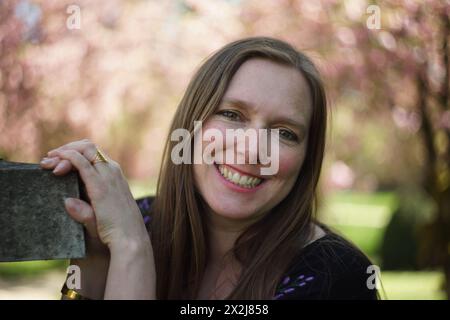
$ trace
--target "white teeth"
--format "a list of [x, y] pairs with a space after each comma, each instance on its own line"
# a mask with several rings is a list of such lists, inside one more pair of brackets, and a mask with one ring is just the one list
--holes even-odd
[[229, 181], [237, 185], [247, 188], [252, 188], [261, 183], [261, 179], [255, 177], [251, 177], [246, 175], [242, 175], [237, 172], [235, 172], [225, 166], [221, 165], [218, 165], [219, 170], [222, 175], [223, 176]]
[[248, 180], [247, 176], [241, 176], [240, 181], [239, 179], [239, 184], [244, 185], [246, 184]]
[[234, 173], [233, 178], [232, 176], [232, 181], [237, 184], [238, 184], [240, 179], [240, 175], [238, 173]]

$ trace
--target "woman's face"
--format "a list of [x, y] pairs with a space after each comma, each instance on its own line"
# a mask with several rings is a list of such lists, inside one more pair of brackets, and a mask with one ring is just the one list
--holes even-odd
[[[233, 163], [224, 158], [224, 164], [194, 164], [195, 185], [214, 216], [233, 220], [233, 222], [250, 222], [258, 219], [284, 199], [292, 188], [297, 178], [305, 158], [312, 105], [309, 88], [303, 75], [295, 68], [260, 58], [252, 58], [243, 63], [233, 77], [218, 109], [202, 125], [203, 135], [209, 129], [218, 129], [224, 138], [222, 153], [216, 151], [215, 156], [226, 154], [228, 147], [235, 155]], [[271, 165], [258, 163], [248, 164], [251, 154], [258, 154], [258, 147], [250, 148], [249, 143], [244, 147], [246, 164], [235, 164], [239, 151], [233, 143], [226, 141], [225, 129], [279, 129], [279, 161], [278, 171], [271, 175], [261, 175], [260, 167], [267, 167]], [[203, 150], [209, 143], [203, 141]]]

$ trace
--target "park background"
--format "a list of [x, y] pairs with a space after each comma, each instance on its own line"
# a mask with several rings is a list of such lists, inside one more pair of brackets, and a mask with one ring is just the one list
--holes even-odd
[[[320, 202], [318, 217], [355, 242], [380, 267], [385, 299], [446, 299], [450, 293], [450, 148], [449, 67], [450, 1], [398, 0], [394, 1], [338, 0], [179, 0], [157, 1], [131, 0], [72, 1], [60, 0], [1, 0], [0, 5], [0, 157], [12, 161], [37, 163], [49, 150], [71, 141], [89, 138], [100, 146], [121, 165], [136, 198], [154, 193], [163, 145], [171, 119], [191, 76], [206, 57], [227, 43], [248, 36], [273, 36], [289, 42], [309, 55], [318, 65], [327, 87], [331, 112], [325, 161], [320, 183]], [[68, 261], [36, 261], [17, 263], [0, 263], [0, 299], [58, 299]]]

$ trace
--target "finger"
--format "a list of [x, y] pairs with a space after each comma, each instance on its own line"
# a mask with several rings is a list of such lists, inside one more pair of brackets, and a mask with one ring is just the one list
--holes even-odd
[[[90, 143], [85, 145], [77, 145], [77, 151], [85, 157], [101, 175], [106, 175], [110, 174], [111, 169], [115, 170], [118, 166], [115, 162], [105, 155], [108, 163], [103, 162], [99, 162], [94, 164], [93, 162], [96, 157], [96, 155], [99, 150], [95, 144]], [[57, 155], [61, 150], [56, 150], [51, 153], [53, 155]], [[70, 150], [74, 150], [76, 149], [67, 149]]]
[[48, 156], [56, 156], [58, 151], [72, 150], [76, 150], [77, 151], [83, 155], [91, 162], [93, 161], [97, 152], [97, 146], [92, 142], [86, 139], [87, 140], [83, 140], [70, 143], [56, 149], [52, 150], [48, 152]]
[[[97, 152], [99, 151], [98, 147], [94, 143], [87, 139], [73, 142], [65, 145], [59, 148], [49, 151], [48, 154], [50, 156], [56, 156], [58, 153], [58, 151], [65, 150], [76, 150], [87, 158], [89, 162], [93, 162], [96, 157]], [[115, 162], [101, 152], [106, 157], [107, 161], [112, 165], [110, 166], [105, 166], [105, 164], [99, 164], [94, 167], [101, 173], [109, 172], [109, 169], [117, 167], [113, 165]]]
[[79, 140], [68, 143], [57, 148], [51, 150], [47, 153], [48, 155], [55, 151], [60, 150], [76, 149], [81, 145], [82, 145], [90, 143], [93, 143], [89, 141], [91, 140], [86, 139], [80, 140]]
[[58, 175], [62, 175], [66, 174], [72, 170], [74, 168], [69, 160], [62, 159], [56, 166], [53, 171], [54, 174]]
[[40, 162], [41, 167], [47, 169], [51, 169], [55, 167], [60, 162], [60, 158], [58, 157], [44, 157]]
[[71, 218], [80, 223], [84, 225], [88, 233], [91, 238], [98, 238], [97, 226], [96, 225], [96, 220], [93, 208], [89, 204], [82, 200], [74, 198], [66, 198], [65, 201], [65, 206], [68, 213]]
[[58, 156], [63, 159], [69, 160], [73, 166], [78, 170], [81, 177], [86, 187], [86, 190], [90, 199], [94, 201], [104, 194], [105, 189], [105, 185], [102, 181], [98, 171], [92, 165], [86, 158], [77, 151], [73, 150], [60, 151], [56, 151]]

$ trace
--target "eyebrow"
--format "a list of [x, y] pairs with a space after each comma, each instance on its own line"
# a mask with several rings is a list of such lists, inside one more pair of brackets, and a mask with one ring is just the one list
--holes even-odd
[[[253, 104], [240, 99], [232, 98], [224, 98], [222, 103], [226, 103], [235, 105], [241, 108], [249, 108], [253, 110], [257, 109], [256, 108]], [[305, 124], [299, 122], [292, 119], [283, 117], [278, 119], [274, 122], [278, 122], [287, 123], [293, 126], [297, 127], [304, 132], [305, 132], [306, 128]]]
[[249, 108], [253, 110], [255, 109], [255, 106], [251, 103], [247, 102], [243, 100], [232, 98], [224, 98], [223, 101], [224, 103], [228, 103], [237, 105], [241, 107], [244, 107]]

